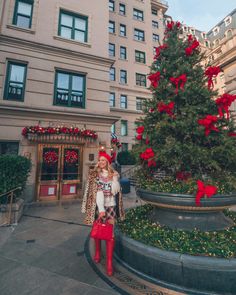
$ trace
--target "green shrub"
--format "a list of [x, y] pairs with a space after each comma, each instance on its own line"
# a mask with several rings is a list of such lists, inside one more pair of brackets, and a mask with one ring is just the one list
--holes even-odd
[[136, 160], [134, 155], [132, 155], [134, 154], [128, 151], [122, 151], [120, 152], [119, 152], [117, 156], [117, 160], [120, 165], [134, 165], [136, 164]]
[[[22, 156], [14, 155], [1, 155], [0, 158], [0, 194], [2, 194], [11, 190], [18, 187], [21, 187], [21, 190], [17, 191], [16, 197], [17, 195], [18, 197], [24, 188], [31, 169], [31, 161], [28, 159]], [[4, 203], [6, 202], [6, 198], [2, 198], [1, 197], [0, 202]]]

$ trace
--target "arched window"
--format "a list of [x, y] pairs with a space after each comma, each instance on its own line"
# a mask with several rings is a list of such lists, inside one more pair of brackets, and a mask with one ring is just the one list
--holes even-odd
[[232, 30], [228, 30], [226, 34], [227, 39], [228, 38], [232, 37]]
[[219, 44], [219, 39], [216, 39], [214, 42], [215, 47], [217, 47]]

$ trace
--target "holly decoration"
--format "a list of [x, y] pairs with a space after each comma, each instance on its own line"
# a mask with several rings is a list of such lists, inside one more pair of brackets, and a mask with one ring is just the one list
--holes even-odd
[[43, 156], [43, 159], [44, 163], [48, 164], [49, 165], [53, 165], [57, 163], [58, 161], [58, 154], [54, 151], [47, 151], [49, 152], [45, 152]]
[[78, 152], [74, 150], [67, 150], [65, 154], [65, 162], [68, 164], [73, 164], [77, 162], [78, 160]]

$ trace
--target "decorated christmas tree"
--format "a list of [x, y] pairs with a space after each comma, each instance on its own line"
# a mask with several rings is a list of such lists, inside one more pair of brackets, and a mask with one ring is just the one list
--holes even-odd
[[[231, 104], [236, 100], [236, 95], [224, 94], [220, 96], [214, 89], [214, 80], [222, 69], [204, 64], [204, 53], [194, 36], [188, 35], [186, 39], [180, 38], [181, 26], [180, 22], [169, 22], [166, 28], [163, 44], [157, 48], [149, 77], [151, 84], [152, 98], [147, 100], [144, 112], [145, 116], [140, 119], [140, 124], [136, 131], [137, 133], [136, 139], [137, 143], [135, 149], [140, 159], [141, 169], [139, 173], [139, 182], [142, 187], [156, 191], [189, 193], [193, 194], [205, 188], [205, 193], [209, 197], [217, 193], [228, 193], [236, 190], [236, 131], [234, 123], [234, 115], [230, 108]], [[196, 194], [196, 204], [200, 205], [200, 198], [204, 195]]]

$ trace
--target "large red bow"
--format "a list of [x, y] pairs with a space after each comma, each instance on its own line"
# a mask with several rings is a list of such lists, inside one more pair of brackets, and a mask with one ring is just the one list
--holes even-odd
[[175, 93], [178, 94], [179, 85], [182, 90], [184, 89], [184, 86], [187, 80], [186, 74], [183, 74], [181, 75], [180, 76], [175, 78], [173, 77], [170, 78], [170, 80], [176, 87]]
[[195, 200], [196, 206], [200, 206], [200, 199], [206, 195], [208, 198], [217, 193], [218, 188], [214, 186], [208, 185], [205, 186], [203, 182], [201, 180], [197, 180], [198, 189], [196, 195]]
[[159, 112], [166, 112], [171, 118], [173, 115], [173, 111], [175, 103], [173, 102], [168, 103], [170, 104], [164, 104], [163, 102], [159, 102], [157, 107]]
[[168, 46], [168, 45], [164, 43], [164, 44], [158, 47], [156, 47], [155, 51], [156, 49], [156, 56], [155, 54], [154, 59], [158, 59], [160, 55], [161, 51], [162, 50], [167, 48]]
[[194, 49], [195, 49], [199, 46], [199, 42], [196, 40], [195, 39], [192, 43], [192, 40], [189, 38], [188, 42], [189, 41], [190, 43], [190, 39], [191, 40], [192, 44], [188, 47], [185, 49], [185, 52], [187, 56], [191, 55], [192, 54]]
[[151, 149], [153, 148], [146, 148], [146, 150], [142, 153], [140, 154], [140, 158], [144, 160], [148, 160], [154, 157], [154, 155], [155, 155], [153, 150]]
[[219, 119], [215, 116], [210, 115], [206, 115], [206, 117], [202, 119], [199, 119], [198, 122], [199, 125], [203, 125], [205, 128], [205, 136], [208, 136], [209, 135], [211, 130], [213, 130], [217, 132], [219, 132], [219, 129], [215, 126], [214, 125], [218, 120]]
[[208, 89], [212, 89], [214, 86], [213, 81], [213, 77], [216, 77], [221, 71], [220, 67], [218, 66], [214, 66], [212, 67], [208, 67], [205, 72], [205, 75], [208, 76]]
[[217, 101], [215, 101], [218, 107], [219, 116], [222, 118], [224, 116], [223, 111], [225, 111], [227, 119], [229, 119], [229, 109], [231, 105], [236, 99], [236, 95], [233, 95], [225, 93], [220, 97], [215, 100]]
[[152, 86], [155, 88], [158, 86], [158, 83], [160, 79], [160, 72], [155, 72], [157, 73], [154, 73], [148, 76], [148, 78], [150, 81]]

